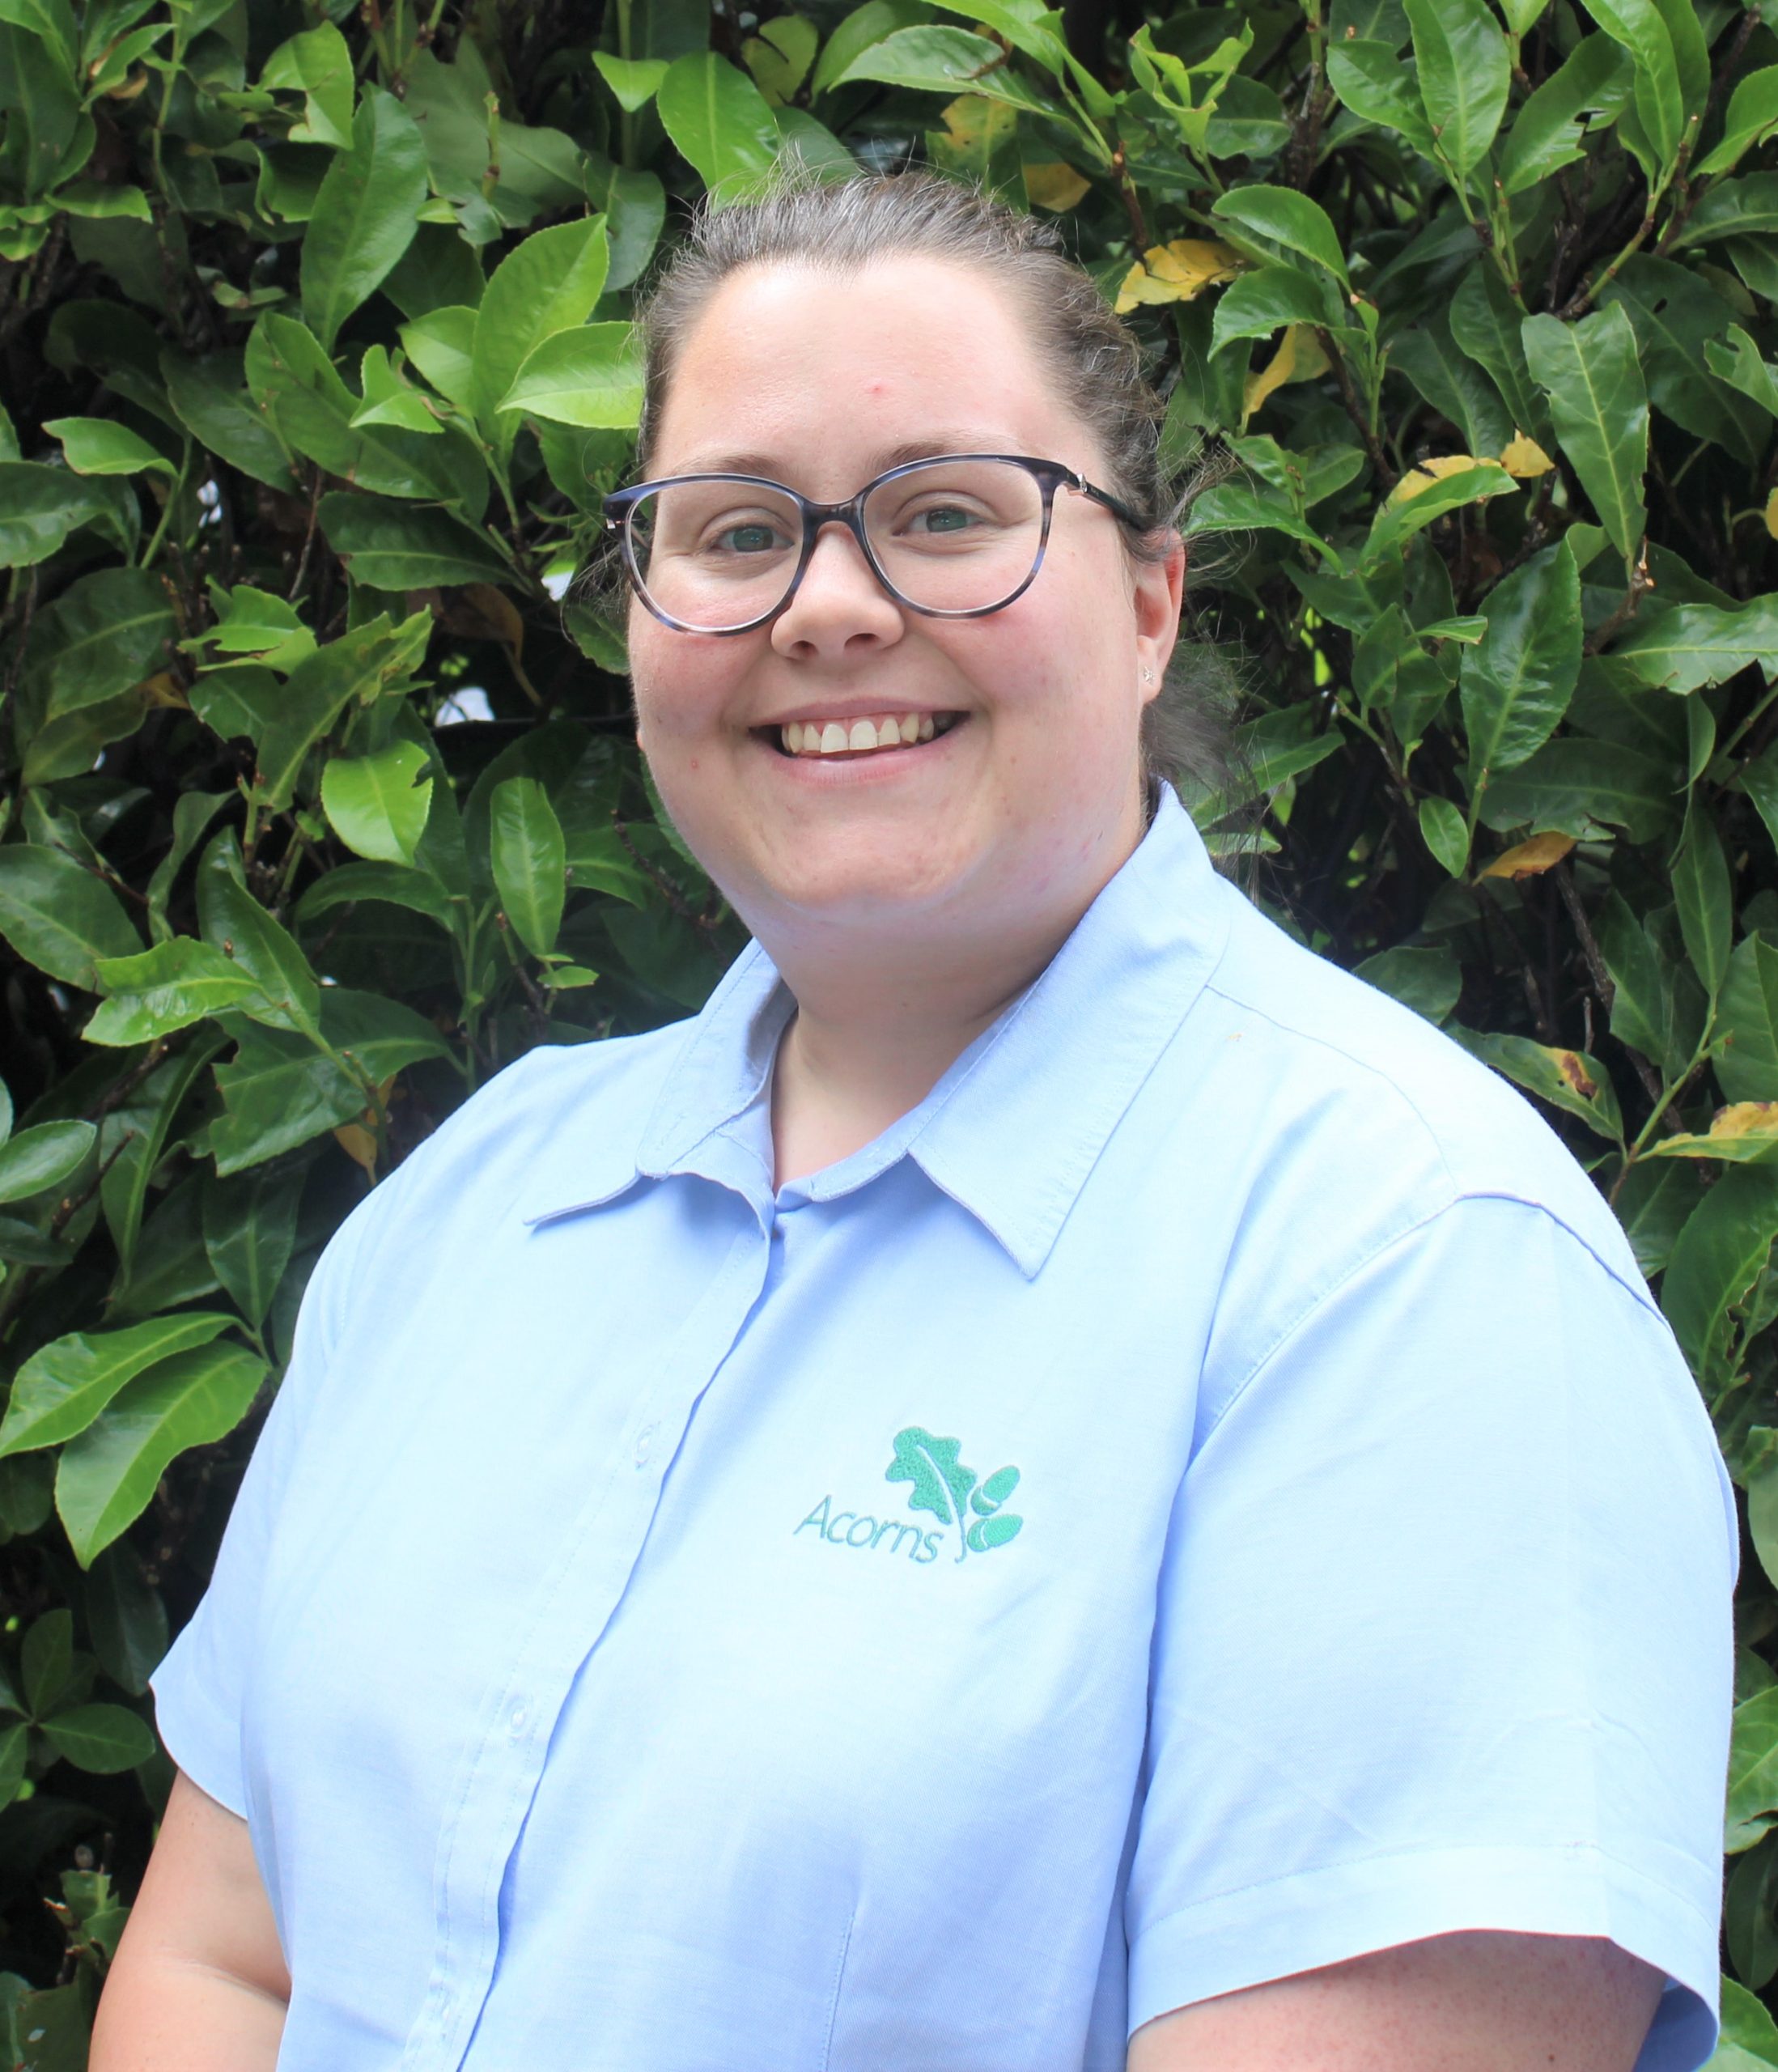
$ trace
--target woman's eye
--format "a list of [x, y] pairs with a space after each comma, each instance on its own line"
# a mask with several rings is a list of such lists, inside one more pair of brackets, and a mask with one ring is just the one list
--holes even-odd
[[783, 544], [776, 529], [766, 523], [753, 522], [732, 525], [715, 533], [710, 545], [716, 551], [743, 554], [753, 554], [772, 551]]
[[931, 536], [953, 536], [972, 529], [978, 522], [975, 514], [959, 506], [935, 506], [912, 514], [907, 529], [914, 533]]

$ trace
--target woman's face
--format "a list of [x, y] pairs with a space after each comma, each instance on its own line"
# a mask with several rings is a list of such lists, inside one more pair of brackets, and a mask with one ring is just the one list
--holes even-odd
[[[978, 619], [940, 620], [904, 609], [881, 588], [844, 528], [824, 529], [796, 597], [769, 626], [724, 637], [674, 631], [633, 605], [629, 628], [640, 740], [671, 817], [749, 926], [775, 953], [863, 928], [879, 939], [988, 932], [1053, 913], [1065, 930], [1140, 838], [1139, 718], [1159, 682], [1176, 631], [1182, 556], [1155, 567], [1131, 563], [1110, 512], [1067, 489], [1059, 490], [1045, 562], [1031, 588], [1006, 609]], [[922, 257], [894, 257], [844, 278], [790, 266], [746, 270], [719, 288], [684, 343], [654, 445], [652, 476], [723, 470], [768, 476], [822, 502], [847, 499], [884, 469], [931, 453], [998, 452], [1056, 460], [1105, 486], [1103, 456], [1057, 396], [1007, 292], [962, 269]], [[820, 728], [930, 718], [933, 738], [843, 755], [786, 753], [785, 728]]]

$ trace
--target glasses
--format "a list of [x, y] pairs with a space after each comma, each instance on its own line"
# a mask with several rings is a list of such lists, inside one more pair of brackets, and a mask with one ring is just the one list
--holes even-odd
[[641, 602], [660, 621], [677, 631], [738, 635], [767, 623], [789, 604], [808, 569], [821, 528], [836, 523], [851, 532], [876, 579], [895, 601], [923, 616], [960, 618], [983, 616], [1010, 605], [1032, 583], [1042, 564], [1057, 490], [1063, 488], [1097, 503], [1131, 527], [1139, 524], [1129, 507], [1059, 462], [1012, 456], [963, 453], [915, 461], [885, 470], [845, 503], [819, 503], [771, 479], [739, 473], [690, 474], [643, 483], [607, 496], [603, 506], [608, 524], [621, 529], [625, 567]]

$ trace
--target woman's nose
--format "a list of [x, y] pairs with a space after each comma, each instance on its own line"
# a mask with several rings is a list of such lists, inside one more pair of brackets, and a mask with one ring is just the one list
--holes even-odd
[[773, 644], [782, 654], [840, 654], [892, 643], [900, 639], [905, 626], [900, 607], [881, 585], [857, 540], [843, 524], [830, 521], [821, 529], [797, 591], [770, 628]]

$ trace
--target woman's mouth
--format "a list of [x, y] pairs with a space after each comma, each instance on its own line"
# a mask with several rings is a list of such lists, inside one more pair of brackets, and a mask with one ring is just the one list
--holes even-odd
[[962, 713], [923, 711], [794, 721], [764, 732], [775, 732], [781, 753], [793, 758], [856, 757], [887, 753], [919, 745], [948, 732], [963, 718]]

